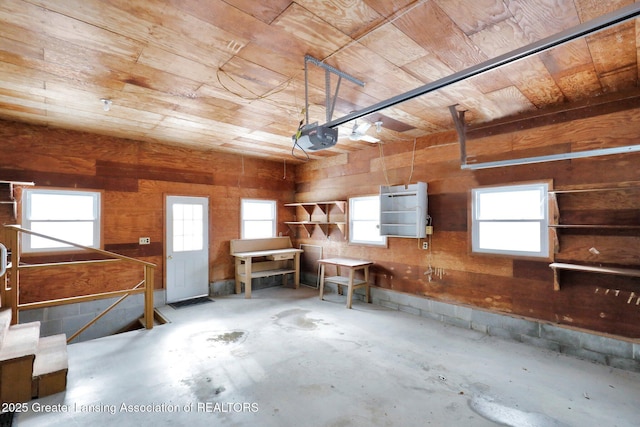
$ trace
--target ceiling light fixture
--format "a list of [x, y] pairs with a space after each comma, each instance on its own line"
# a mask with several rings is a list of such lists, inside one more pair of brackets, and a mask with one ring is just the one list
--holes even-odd
[[110, 99], [102, 98], [100, 101], [102, 102], [104, 111], [110, 111], [110, 109], [112, 102]]

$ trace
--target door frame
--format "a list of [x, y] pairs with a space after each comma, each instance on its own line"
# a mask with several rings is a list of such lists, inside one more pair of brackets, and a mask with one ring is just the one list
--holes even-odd
[[210, 274], [210, 267], [211, 229], [211, 216], [210, 211], [211, 207], [210, 203], [211, 199], [209, 195], [197, 194], [187, 194], [163, 193], [163, 213], [162, 217], [163, 225], [163, 284], [165, 295], [165, 304], [168, 300], [167, 296], [168, 290], [167, 257], [169, 252], [168, 247], [167, 230], [168, 212], [168, 197], [202, 198], [207, 200], [207, 209], [206, 213], [207, 227], [206, 231], [207, 235], [206, 243], [207, 257], [207, 281], [209, 285], [211, 279]]

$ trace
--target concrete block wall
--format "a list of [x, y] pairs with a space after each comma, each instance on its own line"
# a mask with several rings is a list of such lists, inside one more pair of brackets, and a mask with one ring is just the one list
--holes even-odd
[[[115, 302], [119, 298], [109, 298], [100, 300], [36, 309], [20, 311], [19, 316], [19, 323], [37, 321], [41, 323], [40, 336], [47, 336], [64, 333], [69, 337], [91, 320], [100, 314], [105, 309]], [[81, 342], [114, 334], [136, 321], [144, 314], [144, 294], [137, 294], [130, 296], [76, 338], [73, 342]], [[154, 307], [165, 305], [166, 299], [165, 290], [156, 290], [154, 294]]]
[[218, 296], [230, 295], [235, 293], [235, 280], [224, 280], [226, 281], [211, 282], [209, 288], [209, 295], [213, 297]]
[[[512, 340], [558, 352], [612, 367], [636, 372], [640, 372], [640, 340], [625, 340], [598, 335], [557, 325], [485, 311], [468, 307], [464, 307], [388, 290], [372, 287], [371, 292], [372, 303], [381, 306], [436, 320], [451, 325], [476, 330], [491, 336]], [[364, 290], [358, 289], [354, 297], [364, 302]]]
[[[229, 280], [219, 281], [210, 283], [209, 290], [209, 296], [230, 295], [235, 293], [235, 280]], [[252, 291], [273, 287], [282, 286], [283, 279], [281, 275], [273, 276], [252, 279]], [[287, 286], [293, 286], [294, 280], [292, 274], [288, 274], [286, 279], [287, 281]], [[245, 284], [242, 284], [242, 292], [244, 293]]]

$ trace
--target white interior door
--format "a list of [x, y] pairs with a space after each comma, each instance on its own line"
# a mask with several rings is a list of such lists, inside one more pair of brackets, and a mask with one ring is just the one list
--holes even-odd
[[202, 296], [206, 296], [209, 292], [208, 217], [208, 197], [167, 196], [166, 203], [166, 271], [167, 302], [169, 303]]

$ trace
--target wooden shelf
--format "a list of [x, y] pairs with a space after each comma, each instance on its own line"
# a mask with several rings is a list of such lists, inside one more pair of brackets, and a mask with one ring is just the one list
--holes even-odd
[[[555, 240], [555, 253], [560, 253], [560, 242], [559, 238], [561, 230], [583, 230], [571, 233], [581, 235], [591, 235], [599, 230], [640, 230], [640, 224], [560, 224], [560, 205], [558, 200], [564, 200], [559, 196], [566, 195], [568, 203], [572, 198], [582, 204], [581, 209], [597, 200], [601, 200], [605, 197], [609, 197], [609, 201], [602, 202], [606, 208], [614, 200], [618, 201], [620, 198], [634, 200], [636, 192], [640, 190], [640, 186], [589, 188], [584, 188], [549, 191], [549, 199], [553, 212], [549, 229], [553, 232]], [[549, 265], [554, 274], [554, 291], [560, 291], [560, 270], [566, 270], [579, 271], [598, 274], [609, 274], [630, 277], [640, 277], [640, 268], [612, 267], [606, 267], [584, 264], [580, 262], [591, 262], [591, 260], [584, 260], [575, 262], [554, 262]], [[624, 255], [624, 252], [619, 252], [609, 243], [606, 258], [602, 258], [604, 262], [616, 263], [616, 254]], [[586, 193], [595, 193], [597, 192], [622, 193], [611, 195], [602, 195], [586, 196]], [[595, 217], [595, 219], [601, 219], [605, 222], [615, 222], [615, 217], [608, 221], [606, 217]], [[615, 233], [616, 236], [634, 234], [638, 233], [637, 232]], [[590, 202], [585, 202], [583, 197], [587, 197]], [[601, 254], [596, 249], [592, 254]], [[604, 232], [607, 237], [612, 232]]]
[[[343, 276], [331, 276], [324, 278], [325, 282], [329, 282], [347, 286], [349, 285], [349, 277]], [[368, 283], [364, 280], [360, 279], [354, 279], [353, 281], [353, 285], [355, 286], [362, 285]]]
[[602, 224], [550, 224], [549, 227], [552, 228], [565, 228], [569, 229], [572, 228], [579, 229], [577, 228], [588, 229], [595, 229], [599, 228], [606, 229], [640, 229], [640, 225], [614, 225], [610, 224], [606, 225]]
[[575, 189], [555, 190], [551, 190], [547, 192], [550, 194], [562, 194], [579, 193], [602, 192], [623, 191], [627, 191], [640, 190], [640, 186], [625, 186], [623, 187], [613, 187], [593, 188]]
[[[338, 228], [343, 236], [346, 237], [346, 226], [347, 222], [342, 220], [336, 221], [331, 221], [331, 211], [334, 206], [341, 212], [341, 217], [346, 218], [346, 201], [323, 201], [321, 202], [306, 202], [288, 203], [283, 206], [288, 207], [299, 207], [303, 208], [307, 215], [307, 219], [302, 221], [286, 221], [285, 223], [294, 231], [301, 227], [305, 229], [307, 233], [307, 237], [311, 237], [315, 228], [319, 228], [326, 237], [330, 234], [330, 227], [334, 226]], [[322, 212], [323, 220], [319, 221], [312, 220], [315, 209], [317, 208]]]
[[299, 227], [304, 228], [307, 232], [307, 237], [311, 237], [313, 231], [316, 227], [320, 228], [325, 235], [329, 235], [329, 227], [336, 226], [344, 236], [345, 234], [346, 222], [328, 222], [306, 221], [294, 221], [292, 222], [285, 222], [291, 229], [295, 229]]
[[286, 224], [299, 225], [308, 225], [306, 224], [313, 225], [332, 225], [347, 224], [344, 222], [332, 222], [312, 221], [288, 221], [284, 223]]
[[330, 206], [335, 206], [339, 208], [342, 213], [345, 213], [346, 205], [346, 201], [328, 201], [324, 202], [308, 202], [288, 203], [283, 206], [290, 207], [303, 207], [310, 217], [316, 207], [322, 210], [323, 214], [328, 216], [330, 211]]
[[580, 271], [594, 273], [620, 275], [630, 277], [640, 277], [640, 269], [611, 267], [604, 267], [565, 263], [555, 263], [555, 262], [548, 265], [554, 270], [554, 290], [560, 290], [560, 286], [558, 270], [566, 269], [567, 270]]
[[[256, 278], [269, 277], [277, 275], [281, 275], [285, 274], [296, 273], [296, 269], [281, 268], [276, 269], [257, 271], [252, 271], [251, 278]], [[246, 279], [246, 273], [240, 271], [239, 276]]]

